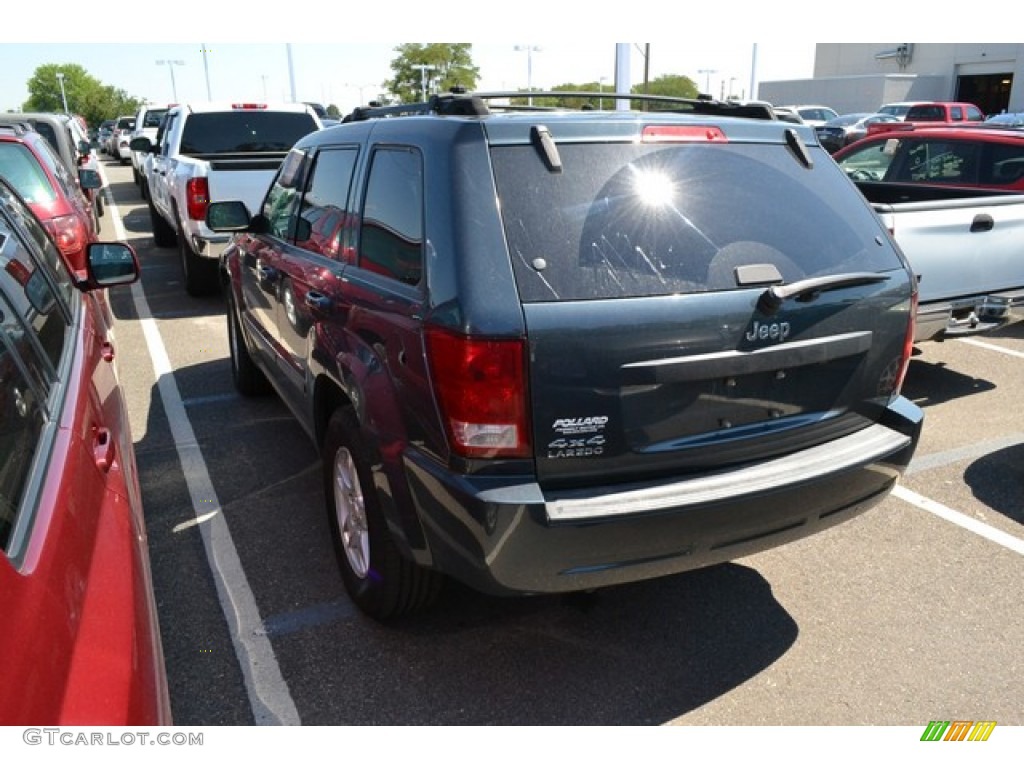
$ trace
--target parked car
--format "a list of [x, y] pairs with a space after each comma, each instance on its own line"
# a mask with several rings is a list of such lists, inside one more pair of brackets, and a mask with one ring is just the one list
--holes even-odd
[[838, 117], [838, 113], [833, 109], [829, 107], [821, 105], [786, 105], [782, 108], [792, 110], [799, 114], [804, 123], [813, 126], [823, 125], [827, 121]]
[[118, 118], [110, 138], [108, 152], [114, 159], [119, 160], [123, 165], [131, 162], [131, 151], [129, 146], [135, 126], [135, 116], [122, 116]]
[[[9, 123], [19, 122], [27, 124], [44, 138], [77, 183], [79, 167], [98, 169], [98, 161], [94, 154], [83, 123], [70, 115], [47, 113], [5, 113], [0, 116], [0, 123]], [[92, 206], [98, 230], [103, 212], [102, 190], [98, 187], [82, 190]]]
[[1024, 112], [1013, 112], [1011, 113], [1002, 113], [988, 117], [982, 125], [989, 127], [1024, 128]]
[[25, 200], [43, 223], [57, 244], [70, 269], [81, 275], [86, 269], [86, 249], [88, 244], [97, 240], [98, 233], [94, 211], [83, 189], [98, 189], [102, 182], [97, 170], [79, 167], [75, 177], [59, 159], [41, 135], [20, 123], [0, 125], [0, 172]]
[[103, 153], [109, 153], [109, 140], [114, 128], [116, 124], [116, 120], [104, 120], [97, 129], [97, 135], [96, 140], [98, 150]]
[[836, 152], [833, 158], [852, 179], [866, 181], [903, 182], [960, 187], [975, 187], [998, 191], [1024, 191], [1024, 133], [1011, 129], [980, 129], [961, 126], [923, 126], [903, 125], [904, 130], [869, 136]]
[[911, 101], [903, 101], [899, 102], [892, 102], [881, 105], [875, 113], [888, 114], [902, 120], [904, 119], [907, 112], [911, 107], [921, 102]]
[[280, 166], [255, 217], [242, 201], [212, 201], [205, 216], [211, 230], [237, 233], [221, 255], [233, 378], [243, 395], [276, 390], [321, 450], [328, 516], [343, 581], [355, 604], [382, 620], [430, 605], [446, 575], [494, 594], [571, 592], [666, 575], [740, 557], [842, 522], [884, 498], [915, 451], [922, 411], [898, 394], [912, 348], [915, 277], [875, 213], [803, 126], [777, 121], [769, 108], [681, 99], [667, 112], [524, 111], [489, 100], [510, 95], [448, 94], [423, 104], [357, 109], [342, 124], [301, 137]]
[[900, 122], [898, 117], [882, 113], [850, 113], [830, 120], [815, 129], [820, 143], [828, 152], [833, 153], [844, 146], [866, 136], [869, 126], [873, 124], [880, 124]]
[[805, 124], [804, 120], [795, 109], [783, 107], [773, 107], [772, 108], [776, 118], [779, 120], [796, 124]]
[[0, 637], [0, 723], [7, 725], [167, 725], [172, 720], [148, 556], [144, 518], [129, 423], [115, 365], [115, 352], [109, 320], [98, 297], [107, 289], [136, 280], [140, 267], [131, 246], [121, 243], [91, 243], [86, 250], [86, 269], [81, 281], [70, 275], [46, 229], [12, 187], [0, 178], [0, 443], [0, 611], [5, 621]]

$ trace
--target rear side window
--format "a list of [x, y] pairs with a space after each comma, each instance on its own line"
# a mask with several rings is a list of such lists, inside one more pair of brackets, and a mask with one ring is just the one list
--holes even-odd
[[504, 224], [521, 298], [526, 302], [633, 297], [737, 289], [734, 267], [746, 264], [773, 263], [786, 281], [838, 272], [891, 270], [902, 266], [895, 252], [874, 243], [879, 223], [855, 189], [821, 162], [809, 172], [782, 145], [676, 145], [560, 144], [563, 173], [549, 173], [532, 147], [493, 147], [491, 153]]
[[162, 117], [168, 111], [165, 109], [155, 109], [153, 110], [148, 110], [143, 117], [143, 123], [141, 127], [146, 128], [155, 128], [159, 127]]
[[57, 198], [56, 192], [39, 162], [29, 149], [22, 144], [14, 142], [0, 142], [0, 172], [28, 203], [51, 203]]
[[180, 150], [182, 154], [193, 155], [237, 153], [286, 152], [301, 138], [317, 129], [317, 125], [308, 113], [245, 110], [235, 112], [195, 113], [188, 116], [183, 132]]
[[341, 257], [341, 239], [344, 227], [349, 222], [348, 209], [349, 191], [358, 154], [357, 148], [328, 148], [320, 151], [316, 159], [302, 204], [296, 234], [296, 244], [305, 249], [336, 259]]
[[372, 156], [360, 229], [359, 266], [411, 285], [418, 284], [422, 273], [423, 223], [423, 174], [421, 157], [416, 150], [402, 148], [376, 149]]

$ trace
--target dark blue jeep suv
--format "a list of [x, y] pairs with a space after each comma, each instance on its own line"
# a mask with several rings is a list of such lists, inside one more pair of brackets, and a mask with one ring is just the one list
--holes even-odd
[[817, 143], [812, 128], [777, 121], [758, 105], [654, 99], [645, 110], [537, 109], [479, 94], [447, 94], [418, 105], [358, 110], [339, 125], [305, 136], [290, 152], [255, 216], [235, 200], [210, 204], [209, 226], [237, 234], [221, 259], [235, 383], [242, 393], [277, 391], [322, 451], [327, 506], [345, 587], [365, 613], [383, 619], [428, 606], [446, 575], [493, 594], [567, 592], [666, 575], [736, 558], [793, 540], [848, 519], [884, 499], [912, 457], [922, 424], [922, 412], [899, 394], [912, 346], [916, 282], [902, 254], [858, 191]]

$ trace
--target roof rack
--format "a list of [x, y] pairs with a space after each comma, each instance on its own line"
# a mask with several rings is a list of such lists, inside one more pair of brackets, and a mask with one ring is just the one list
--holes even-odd
[[[374, 105], [356, 108], [343, 118], [341, 122], [416, 115], [450, 115], [485, 116], [499, 112], [554, 112], [575, 109], [571, 107], [512, 103], [510, 99], [582, 99], [596, 102], [624, 100], [643, 103], [650, 111], [751, 118], [771, 120], [775, 118], [770, 105], [764, 102], [717, 101], [702, 95], [696, 99], [646, 94], [581, 91], [525, 91], [469, 92], [454, 88], [452, 93], [432, 95], [427, 101], [386, 106]], [[586, 111], [596, 109], [590, 101], [585, 101], [577, 109]], [[498, 100], [507, 100], [503, 103], [494, 103]]]
[[26, 121], [4, 121], [0, 123], [0, 129], [5, 129], [11, 131], [17, 136], [22, 136], [26, 133], [31, 132], [35, 130], [31, 124]]

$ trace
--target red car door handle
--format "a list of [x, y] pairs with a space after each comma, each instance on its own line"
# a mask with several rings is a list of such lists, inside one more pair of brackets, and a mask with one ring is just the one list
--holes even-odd
[[98, 468], [103, 472], [107, 472], [112, 465], [115, 451], [115, 443], [109, 429], [100, 427], [93, 427], [94, 436], [93, 453], [95, 462]]

